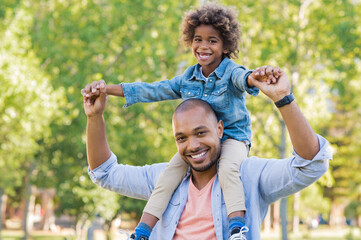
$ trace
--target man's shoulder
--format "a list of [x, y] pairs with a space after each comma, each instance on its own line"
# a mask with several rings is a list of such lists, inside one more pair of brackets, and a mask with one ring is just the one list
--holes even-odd
[[241, 166], [240, 171], [242, 178], [243, 179], [247, 179], [247, 181], [258, 182], [261, 178], [262, 172], [270, 168], [272, 168], [273, 163], [275, 163], [276, 159], [268, 159], [252, 156], [247, 158], [243, 161]]
[[241, 171], [246, 173], [252, 176], [255, 172], [259, 172], [262, 171], [267, 164], [270, 159], [266, 159], [253, 156], [246, 158], [242, 163], [241, 167]]

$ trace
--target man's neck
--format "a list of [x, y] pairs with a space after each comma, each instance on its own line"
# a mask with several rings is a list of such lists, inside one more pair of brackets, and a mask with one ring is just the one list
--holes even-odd
[[215, 163], [211, 168], [207, 170], [202, 172], [198, 172], [192, 169], [192, 180], [195, 187], [199, 190], [203, 189], [214, 176], [217, 172], [217, 166]]

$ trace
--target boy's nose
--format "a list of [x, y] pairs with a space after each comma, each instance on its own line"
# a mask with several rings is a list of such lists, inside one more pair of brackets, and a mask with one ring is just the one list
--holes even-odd
[[200, 45], [200, 48], [208, 48], [208, 41], [202, 41]]

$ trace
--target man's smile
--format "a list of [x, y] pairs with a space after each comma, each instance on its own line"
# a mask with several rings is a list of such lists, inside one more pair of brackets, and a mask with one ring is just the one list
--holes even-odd
[[198, 163], [204, 161], [207, 155], [208, 151], [209, 150], [202, 150], [202, 151], [196, 154], [190, 154], [186, 155], [192, 160], [190, 161]]

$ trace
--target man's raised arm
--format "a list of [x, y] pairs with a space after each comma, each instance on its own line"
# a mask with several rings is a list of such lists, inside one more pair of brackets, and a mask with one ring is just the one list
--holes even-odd
[[290, 102], [292, 103], [287, 103], [287, 96], [291, 93], [289, 81], [286, 75], [283, 71], [278, 68], [273, 68], [269, 66], [265, 66], [256, 71], [262, 72], [261, 71], [267, 72], [272, 71], [276, 71], [280, 72], [280, 76], [277, 82], [272, 84], [268, 84], [265, 82], [253, 81], [252, 83], [257, 87], [275, 103], [279, 102], [281, 100], [286, 102], [286, 104], [278, 108], [287, 127], [289, 134], [291, 140], [295, 151], [298, 155], [305, 159], [312, 160], [315, 155], [319, 152], [320, 148], [317, 136], [307, 121], [298, 107], [295, 101]]
[[106, 105], [107, 98], [106, 89], [106, 84], [102, 79], [99, 83], [99, 89], [100, 93], [99, 96], [93, 97], [87, 97], [88, 93], [92, 92], [94, 83], [92, 84], [88, 84], [81, 92], [83, 96], [84, 100], [83, 104], [85, 113], [87, 117], [87, 130], [86, 128], [87, 141], [86, 145], [87, 149], [87, 153], [88, 163], [91, 170], [95, 169], [103, 163], [110, 157], [111, 153], [107, 140], [106, 136], [105, 123], [103, 115]]

